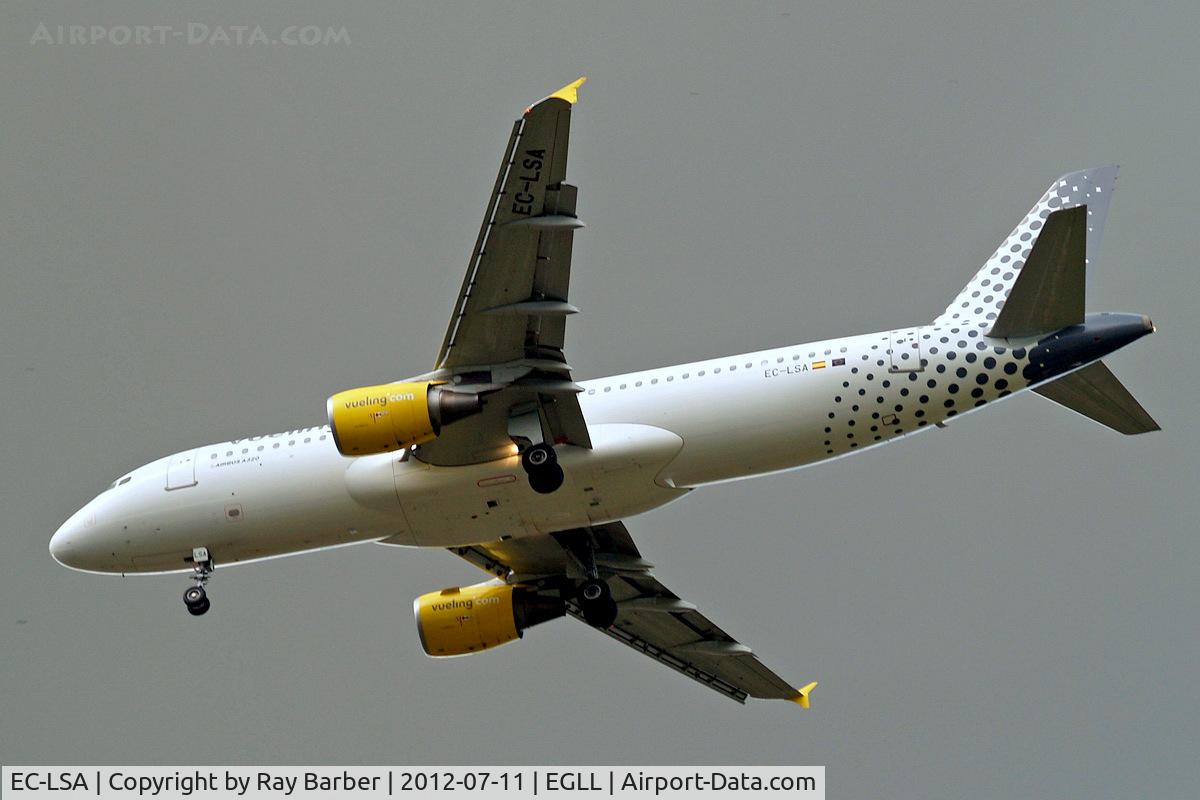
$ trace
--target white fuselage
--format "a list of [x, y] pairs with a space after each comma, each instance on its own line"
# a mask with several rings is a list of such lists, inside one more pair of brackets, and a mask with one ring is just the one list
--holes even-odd
[[929, 326], [793, 346], [588, 381], [579, 399], [594, 448], [558, 447], [566, 481], [558, 491], [545, 496], [530, 490], [516, 455], [470, 466], [436, 467], [420, 461], [420, 451], [349, 458], [338, 452], [326, 425], [208, 445], [154, 461], [129, 473], [73, 515], [52, 538], [51, 551], [60, 562], [81, 570], [122, 574], [189, 570], [193, 547], [207, 547], [216, 564], [223, 565], [366, 541], [428, 547], [447, 547], [529, 536], [620, 519], [663, 505], [701, 485], [803, 466], [893, 440], [1027, 387], [1020, 370], [1026, 355], [1021, 342], [995, 340], [958, 328]]

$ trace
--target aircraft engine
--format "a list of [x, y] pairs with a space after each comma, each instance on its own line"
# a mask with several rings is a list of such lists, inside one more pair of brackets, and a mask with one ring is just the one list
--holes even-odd
[[434, 440], [445, 425], [480, 412], [482, 405], [479, 395], [453, 392], [429, 381], [409, 383], [395, 383], [366, 387], [340, 392], [330, 397], [327, 403], [329, 422], [337, 448], [343, 455], [358, 456], [398, 450]]
[[426, 654], [433, 657], [464, 655], [495, 647], [521, 638], [525, 629], [564, 615], [565, 606], [561, 598], [540, 594], [530, 587], [508, 585], [492, 581], [467, 587], [450, 588], [420, 596], [414, 602], [414, 613], [422, 645]]

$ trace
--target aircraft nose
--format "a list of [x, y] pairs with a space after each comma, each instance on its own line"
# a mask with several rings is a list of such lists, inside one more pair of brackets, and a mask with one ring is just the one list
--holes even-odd
[[60, 564], [71, 569], [95, 571], [101, 568], [102, 555], [95, 533], [95, 512], [86, 506], [61, 525], [51, 538], [49, 544], [49, 553]]
[[76, 517], [73, 517], [59, 527], [49, 541], [49, 552], [56, 561], [64, 566], [72, 566], [70, 560], [73, 541], [78, 538], [78, 532], [74, 521]]

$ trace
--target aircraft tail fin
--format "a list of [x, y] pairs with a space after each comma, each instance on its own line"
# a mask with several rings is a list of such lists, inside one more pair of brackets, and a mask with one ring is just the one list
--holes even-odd
[[1117, 174], [1116, 165], [1072, 172], [1056, 180], [934, 324], [978, 327], [994, 337], [1013, 338], [1048, 332], [1083, 321], [1085, 268], [1095, 263]]
[[1036, 392], [1056, 403], [1126, 435], [1137, 434], [1160, 430], [1159, 426], [1102, 361], [1098, 361], [1088, 366], [1033, 389]]

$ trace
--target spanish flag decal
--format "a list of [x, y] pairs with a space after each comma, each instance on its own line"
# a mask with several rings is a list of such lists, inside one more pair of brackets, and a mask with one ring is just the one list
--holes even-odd
[[812, 363], [812, 369], [816, 370], [817, 369], [823, 369], [826, 367], [826, 363], [823, 359], [822, 361], [816, 361]]

